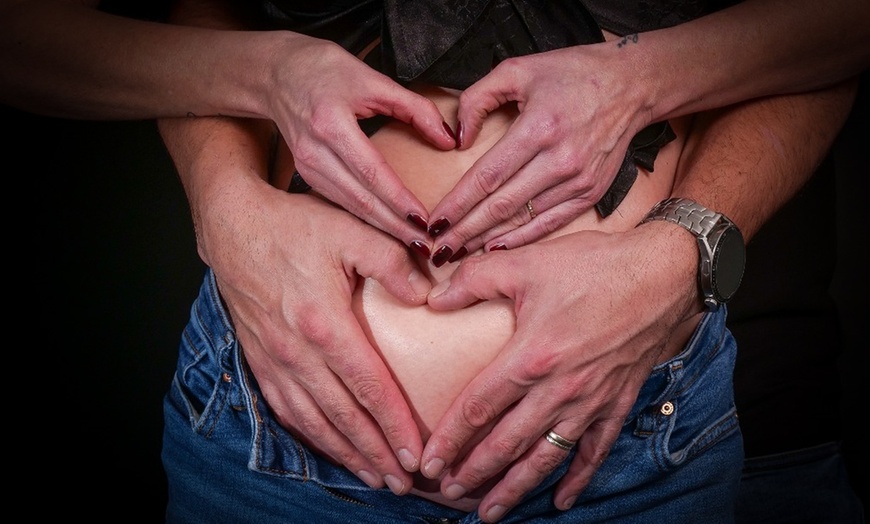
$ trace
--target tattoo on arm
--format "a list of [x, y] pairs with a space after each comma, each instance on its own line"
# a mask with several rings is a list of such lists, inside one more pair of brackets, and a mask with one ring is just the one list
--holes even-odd
[[639, 38], [639, 33], [634, 33], [629, 35], [622, 37], [617, 44], [617, 47], [620, 48], [629, 44], [630, 43], [637, 43]]

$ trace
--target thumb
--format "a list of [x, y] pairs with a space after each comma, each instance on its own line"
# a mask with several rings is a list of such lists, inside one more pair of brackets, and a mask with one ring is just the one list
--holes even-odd
[[451, 310], [460, 309], [480, 300], [507, 298], [514, 300], [525, 283], [520, 280], [525, 272], [516, 270], [516, 263], [521, 261], [513, 253], [506, 251], [497, 251], [466, 258], [448, 280], [443, 281], [433, 288], [428, 297], [428, 305], [436, 310]]
[[432, 287], [430, 280], [422, 272], [418, 264], [411, 256], [407, 248], [393, 238], [378, 231], [369, 231], [368, 239], [366, 234], [353, 244], [354, 248], [350, 251], [345, 251], [344, 255], [350, 258], [347, 262], [358, 275], [378, 281], [389, 293], [408, 305], [423, 305]]
[[466, 89], [460, 97], [457, 117], [461, 127], [458, 138], [461, 150], [471, 146], [482, 129], [483, 122], [487, 115], [510, 101], [517, 101], [519, 96], [519, 89], [513, 80], [513, 76], [505, 73], [505, 66], [501, 65]]

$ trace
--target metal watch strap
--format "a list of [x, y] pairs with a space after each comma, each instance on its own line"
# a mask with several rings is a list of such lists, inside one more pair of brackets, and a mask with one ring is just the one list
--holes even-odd
[[[728, 301], [740, 285], [745, 265], [745, 251], [742, 234], [730, 219], [691, 200], [684, 198], [670, 198], [662, 201], [653, 207], [641, 223], [645, 223], [655, 220], [663, 220], [672, 222], [689, 231], [696, 237], [700, 253], [700, 263], [698, 273], [698, 282], [704, 303], [707, 308], [714, 311], [722, 304]], [[718, 267], [723, 260], [725, 265]]]
[[645, 223], [654, 220], [666, 220], [677, 224], [689, 230], [696, 236], [706, 236], [717, 222], [723, 216], [691, 200], [684, 198], [669, 198], [660, 202], [653, 207], [641, 223]]

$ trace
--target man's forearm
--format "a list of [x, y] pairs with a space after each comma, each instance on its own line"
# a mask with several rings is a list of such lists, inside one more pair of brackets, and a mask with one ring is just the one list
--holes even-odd
[[678, 168], [678, 179], [672, 195], [690, 198], [729, 217], [738, 224], [747, 242], [769, 218], [804, 185], [827, 154], [848, 114], [854, 99], [856, 82], [848, 81], [832, 88], [799, 95], [781, 96], [758, 100], [698, 115]]

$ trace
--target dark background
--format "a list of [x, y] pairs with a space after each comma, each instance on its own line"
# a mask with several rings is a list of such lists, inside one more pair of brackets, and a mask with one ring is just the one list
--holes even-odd
[[[7, 255], [41, 253], [42, 260], [20, 265], [9, 277], [13, 285], [20, 274], [39, 284], [34, 298], [25, 290], [20, 306], [38, 302], [39, 321], [27, 312], [12, 315], [14, 329], [21, 327], [29, 336], [14, 345], [20, 366], [17, 381], [31, 386], [15, 390], [25, 395], [12, 401], [28, 407], [19, 420], [8, 422], [6, 426], [24, 429], [27, 453], [14, 459], [38, 458], [33, 485], [46, 505], [33, 510], [97, 519], [135, 516], [141, 522], [163, 522], [165, 482], [161, 466], [162, 398], [172, 379], [177, 345], [205, 269], [197, 256], [191, 221], [183, 192], [153, 122], [96, 122], [60, 120], [29, 115], [0, 107], [0, 115], [8, 131], [0, 149], [5, 159], [7, 182], [23, 178], [38, 201], [36, 216], [16, 204], [15, 192], [8, 194], [13, 227], [27, 220], [30, 239], [23, 245], [40, 244], [37, 250], [6, 249]], [[844, 401], [838, 408], [845, 414], [846, 449], [853, 480], [868, 509], [867, 435], [859, 430], [867, 415], [867, 336], [859, 330], [868, 319], [866, 188], [868, 173], [868, 88], [865, 80], [858, 104], [835, 149], [838, 166], [838, 195], [841, 199], [838, 273], [832, 291], [841, 309], [847, 350], [842, 359]], [[812, 412], [795, 425], [812, 423]]]

